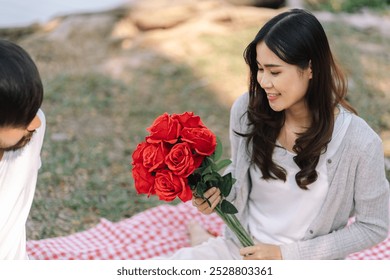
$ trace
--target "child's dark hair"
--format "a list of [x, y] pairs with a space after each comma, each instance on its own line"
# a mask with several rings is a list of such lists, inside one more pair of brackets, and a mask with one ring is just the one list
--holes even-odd
[[34, 62], [26, 51], [16, 44], [6, 40], [0, 39], [0, 127], [26, 128], [34, 118], [42, 104], [43, 96], [43, 88], [39, 72]]

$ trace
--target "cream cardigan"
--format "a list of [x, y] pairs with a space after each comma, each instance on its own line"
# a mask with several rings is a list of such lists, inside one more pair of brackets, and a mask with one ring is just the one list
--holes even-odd
[[[354, 114], [345, 136], [336, 152], [332, 157], [327, 159], [329, 190], [319, 214], [311, 224], [302, 241], [281, 246], [283, 259], [343, 259], [348, 255], [372, 247], [387, 237], [389, 224], [389, 184], [385, 176], [384, 157], [381, 138], [359, 117]], [[233, 177], [237, 180], [228, 199], [234, 203], [239, 212], [237, 216], [246, 228], [248, 220], [248, 200], [251, 184], [249, 173], [250, 160], [246, 146], [246, 139], [237, 135], [233, 131], [244, 132], [248, 130], [246, 113], [249, 95], [246, 93], [237, 99], [231, 108], [230, 123], [230, 133], [232, 164], [226, 169], [225, 173], [232, 172]], [[227, 229], [225, 233], [226, 237], [234, 240], [235, 236]], [[349, 220], [353, 215], [356, 220], [353, 224], [347, 226]]]

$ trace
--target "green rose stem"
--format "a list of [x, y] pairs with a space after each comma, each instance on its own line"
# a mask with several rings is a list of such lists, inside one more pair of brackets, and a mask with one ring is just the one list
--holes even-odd
[[240, 222], [234, 214], [231, 214], [223, 213], [219, 204], [215, 208], [216, 213], [218, 214], [225, 223], [235, 234], [243, 247], [253, 246], [254, 244], [253, 240], [252, 239], [246, 231]]
[[204, 158], [200, 167], [188, 177], [188, 182], [192, 191], [194, 196], [204, 199], [211, 206], [210, 201], [203, 195], [207, 190], [214, 186], [218, 186], [221, 193], [222, 201], [214, 209], [219, 216], [229, 228], [237, 237], [243, 247], [253, 246], [254, 243], [251, 237], [234, 214], [238, 212], [234, 205], [225, 199], [229, 194], [235, 181], [230, 172], [222, 177], [218, 172], [230, 164], [231, 164], [231, 160], [228, 159], [220, 160], [222, 153], [222, 145], [220, 140], [218, 137], [215, 151], [212, 155]]

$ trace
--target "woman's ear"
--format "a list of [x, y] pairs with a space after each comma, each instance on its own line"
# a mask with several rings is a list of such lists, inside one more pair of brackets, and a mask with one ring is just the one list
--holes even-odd
[[41, 125], [41, 121], [38, 116], [37, 114], [32, 121], [30, 123], [27, 128], [28, 131], [33, 131], [40, 127]]

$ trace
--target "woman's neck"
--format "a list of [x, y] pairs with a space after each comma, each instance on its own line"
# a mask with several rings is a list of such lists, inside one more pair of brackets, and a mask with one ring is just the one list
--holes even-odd
[[311, 123], [311, 117], [308, 110], [304, 109], [300, 110], [296, 110], [294, 111], [290, 110], [286, 110], [285, 113], [285, 121], [283, 126], [286, 126], [292, 130], [297, 133], [301, 133], [305, 131], [310, 127]]
[[285, 110], [285, 121], [280, 131], [278, 138], [278, 142], [286, 149], [294, 153], [293, 148], [294, 146], [299, 134], [303, 133], [310, 127], [311, 123], [311, 118], [309, 112], [305, 107], [300, 110]]

